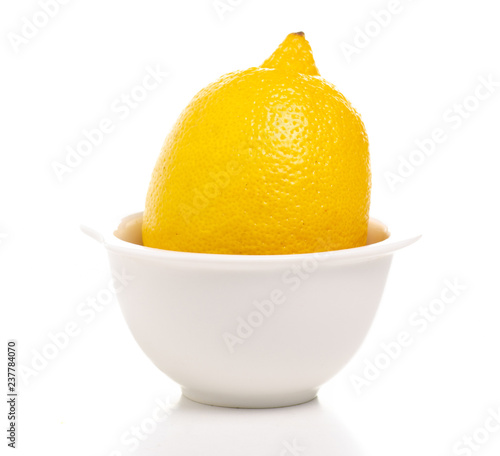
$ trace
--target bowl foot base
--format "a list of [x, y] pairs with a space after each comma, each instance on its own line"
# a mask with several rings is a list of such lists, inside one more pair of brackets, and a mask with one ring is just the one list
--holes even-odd
[[318, 388], [300, 392], [277, 394], [263, 395], [235, 395], [220, 393], [216, 393], [197, 391], [187, 388], [183, 388], [182, 392], [185, 397], [195, 402], [207, 405], [232, 408], [272, 408], [292, 406], [302, 404], [310, 401], [317, 397]]

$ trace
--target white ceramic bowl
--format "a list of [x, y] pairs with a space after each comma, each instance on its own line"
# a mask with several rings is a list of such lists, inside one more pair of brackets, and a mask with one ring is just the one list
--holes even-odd
[[83, 231], [103, 244], [107, 250], [112, 270], [134, 277], [117, 296], [128, 326], [139, 345], [156, 366], [180, 385], [185, 396], [197, 402], [228, 407], [262, 408], [293, 405], [309, 401], [315, 397], [320, 386], [333, 377], [350, 359], [360, 346], [369, 329], [380, 301], [390, 266], [393, 252], [416, 241], [419, 236], [395, 239], [381, 222], [370, 218], [368, 241], [364, 247], [331, 252], [290, 255], [222, 255], [176, 252], [143, 247], [141, 234], [142, 212], [123, 218], [119, 225], [101, 232], [83, 226]]

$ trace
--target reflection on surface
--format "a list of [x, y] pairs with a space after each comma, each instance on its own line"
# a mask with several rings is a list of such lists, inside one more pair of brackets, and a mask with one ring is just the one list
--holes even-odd
[[273, 409], [231, 409], [198, 404], [182, 396], [177, 402], [172, 405], [168, 417], [140, 447], [135, 453], [140, 456], [174, 455], [179, 456], [208, 455], [227, 456], [259, 456], [263, 455], [290, 456], [341, 456], [366, 456], [340, 421], [316, 399], [303, 405]]

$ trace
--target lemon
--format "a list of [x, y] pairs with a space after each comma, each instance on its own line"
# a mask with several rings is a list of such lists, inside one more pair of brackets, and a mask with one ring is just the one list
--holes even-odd
[[367, 136], [363, 122], [349, 102], [334, 86], [319, 75], [310, 46], [302, 33], [289, 34], [286, 39], [262, 66], [227, 74], [200, 91], [183, 111], [165, 141], [153, 173], [146, 200], [142, 231], [144, 246], [177, 251], [226, 254], [292, 254], [336, 250], [361, 246], [366, 243], [369, 212], [371, 179]]

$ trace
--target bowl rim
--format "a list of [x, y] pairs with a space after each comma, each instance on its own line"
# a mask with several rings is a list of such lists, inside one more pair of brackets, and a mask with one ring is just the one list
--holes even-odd
[[364, 260], [390, 254], [414, 243], [420, 238], [421, 234], [404, 234], [404, 230], [398, 230], [393, 235], [389, 230], [387, 225], [376, 218], [370, 216], [369, 223], [378, 225], [384, 229], [388, 236], [384, 240], [360, 247], [333, 251], [292, 254], [256, 255], [223, 254], [184, 252], [166, 250], [148, 247], [123, 240], [116, 236], [117, 228], [123, 224], [138, 219], [144, 212], [139, 211], [101, 225], [103, 229], [95, 229], [83, 224], [80, 226], [83, 232], [100, 243], [110, 252], [128, 256], [161, 260], [186, 261], [191, 263], [250, 264], [296, 263], [296, 262], [321, 259], [336, 262], [346, 262]]

